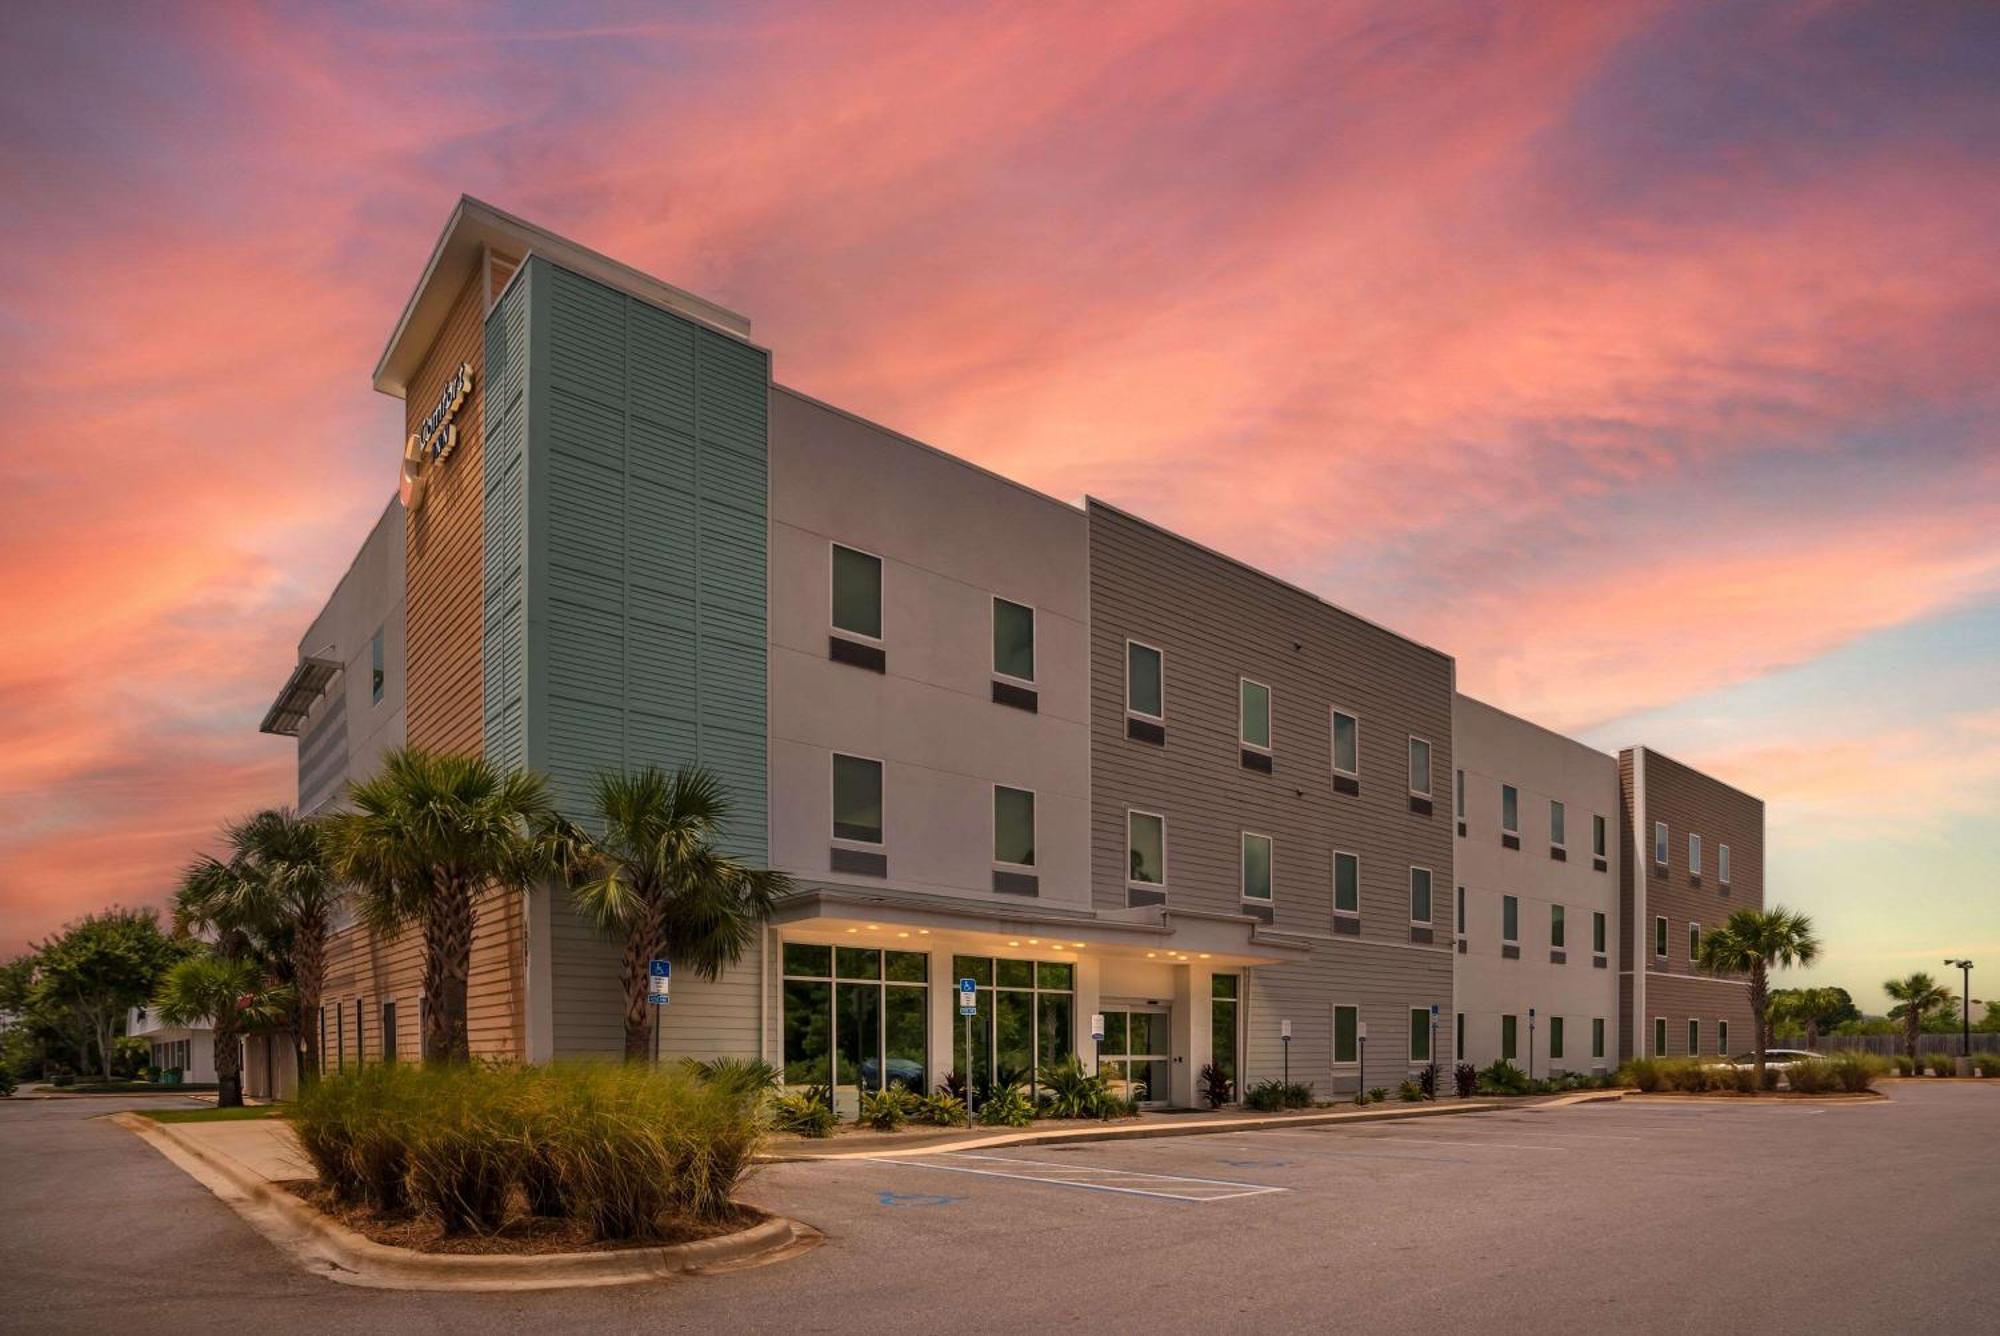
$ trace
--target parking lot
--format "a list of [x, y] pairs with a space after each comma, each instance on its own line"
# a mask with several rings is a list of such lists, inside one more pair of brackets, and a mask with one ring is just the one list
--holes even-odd
[[1906, 1081], [1884, 1102], [1850, 1106], [1627, 1102], [1408, 1121], [768, 1166], [750, 1181], [749, 1198], [822, 1229], [824, 1245], [778, 1265], [635, 1287], [512, 1295], [402, 1293], [345, 1288], [299, 1272], [214, 1198], [127, 1132], [95, 1119], [95, 1101], [0, 1106], [0, 1168], [10, 1185], [10, 1210], [0, 1217], [0, 1271], [10, 1278], [0, 1331], [196, 1330], [221, 1310], [248, 1328], [271, 1332], [490, 1331], [503, 1322], [548, 1331], [1024, 1332], [1085, 1327], [1095, 1333], [1475, 1326], [1493, 1332], [1678, 1332], [1690, 1329], [1873, 1333], [1980, 1327], [2000, 1301], [1992, 1241], [2000, 1232], [2000, 1087]]

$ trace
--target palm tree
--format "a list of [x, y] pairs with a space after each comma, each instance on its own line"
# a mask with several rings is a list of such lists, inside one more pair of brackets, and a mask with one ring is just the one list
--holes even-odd
[[493, 886], [522, 890], [557, 866], [559, 824], [543, 777], [531, 771], [499, 767], [481, 757], [432, 752], [412, 747], [390, 752], [376, 775], [350, 789], [351, 809], [325, 818], [328, 846], [337, 876], [354, 886], [361, 917], [375, 932], [392, 933], [416, 922], [422, 933], [424, 1015], [421, 1050], [426, 1063], [469, 1062], [467, 987], [480, 893]]
[[1917, 1061], [1920, 1037], [1925, 1019], [1951, 1003], [1956, 995], [1926, 972], [1917, 972], [1905, 978], [1888, 980], [1883, 985], [1885, 992], [1899, 1003], [1888, 1012], [1891, 1019], [1901, 1018], [1904, 1025], [1906, 1051], [1913, 1064]]
[[320, 1067], [318, 1014], [321, 1004], [328, 944], [342, 889], [333, 869], [322, 826], [287, 809], [270, 809], [230, 823], [224, 830], [229, 855], [226, 861], [204, 855], [184, 870], [174, 908], [177, 929], [212, 931], [226, 948], [240, 937], [258, 942], [291, 986], [296, 1010], [290, 1020], [300, 1084], [316, 1080]]
[[1769, 972], [1772, 967], [1788, 967], [1810, 964], [1819, 955], [1820, 945], [1807, 915], [1779, 907], [1767, 910], [1739, 909], [1733, 912], [1723, 926], [1705, 935], [1700, 944], [1699, 967], [1716, 974], [1748, 974], [1749, 1000], [1754, 1019], [1753, 1030], [1757, 1087], [1762, 1090], [1766, 1076], [1767, 1010], [1770, 1001]]
[[606, 931], [623, 932], [622, 972], [625, 997], [625, 1051], [628, 1062], [645, 1060], [650, 1021], [647, 994], [650, 959], [665, 957], [702, 978], [714, 979], [741, 958], [770, 914], [774, 901], [791, 889], [784, 873], [751, 868], [715, 848], [714, 841], [728, 814], [728, 800], [719, 781], [700, 767], [682, 767], [670, 776], [651, 766], [636, 774], [605, 773], [596, 779], [592, 805], [604, 831], [600, 839], [582, 835], [574, 852], [573, 891], [578, 905]]
[[191, 1027], [205, 1023], [211, 1028], [220, 1107], [242, 1106], [240, 1040], [244, 1034], [285, 1023], [292, 1015], [293, 1001], [290, 988], [272, 985], [258, 965], [248, 958], [209, 952], [182, 960], [166, 973], [151, 1004], [161, 1020], [170, 1026]]

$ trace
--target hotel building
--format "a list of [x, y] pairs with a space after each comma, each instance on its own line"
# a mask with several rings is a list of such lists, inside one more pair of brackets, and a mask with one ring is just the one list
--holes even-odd
[[[1631, 886], [1631, 821], [1659, 819], [1735, 848], [1734, 904], [1757, 903], [1761, 809], [1723, 801], [1734, 792], [1641, 750], [1616, 760], [1456, 695], [1452, 658], [1097, 499], [1069, 505], [778, 384], [747, 319], [468, 198], [454, 212], [376, 368], [375, 387], [406, 402], [405, 483], [311, 631], [264, 728], [298, 736], [301, 809], [325, 810], [392, 745], [472, 752], [544, 772], [573, 816], [599, 771], [699, 763], [722, 778], [734, 800], [726, 848], [797, 883], [756, 948], [715, 982], [677, 976], [661, 1029], [665, 1055], [763, 1057], [796, 1083], [831, 1082], [844, 1098], [891, 1080], [927, 1090], [950, 1071], [1022, 1079], [1071, 1052], [1139, 1085], [1147, 1104], [1189, 1106], [1211, 1062], [1242, 1087], [1287, 1072], [1326, 1095], [1397, 1082], [1427, 1063], [1503, 1052], [1502, 1020], [1537, 1004], [1564, 1022], [1556, 1054], [1541, 1031], [1539, 1067], [1615, 1065], [1635, 1005], [1694, 1006], [1720, 1020], [1741, 983], [1630, 971], [1633, 915], [1688, 916], [1665, 876]], [[618, 953], [553, 885], [483, 898], [470, 987], [473, 1051], [536, 1061], [622, 1051]], [[322, 1022], [328, 1066], [417, 1053], [421, 979], [413, 935], [381, 940], [350, 923], [338, 934]], [[1504, 791], [1516, 793], [1515, 847], [1502, 845]], [[959, 1017], [957, 980], [976, 980], [976, 1016]], [[1526, 904], [1507, 943], [1501, 905]], [[1566, 945], [1549, 952], [1555, 905]]]

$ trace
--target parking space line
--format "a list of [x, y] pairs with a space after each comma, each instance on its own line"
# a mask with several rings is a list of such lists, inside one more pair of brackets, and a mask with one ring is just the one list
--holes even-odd
[[[1176, 1175], [1156, 1174], [1111, 1168], [967, 1154], [946, 1154], [915, 1161], [875, 1156], [875, 1162], [1022, 1181], [1158, 1199], [1200, 1203], [1287, 1192], [1285, 1187]], [[943, 1162], [949, 1160], [978, 1160], [997, 1165], [1018, 1165], [1059, 1172], [1015, 1172], [1002, 1168]], [[1152, 1183], [1153, 1187], [1128, 1186], [1135, 1182]]]

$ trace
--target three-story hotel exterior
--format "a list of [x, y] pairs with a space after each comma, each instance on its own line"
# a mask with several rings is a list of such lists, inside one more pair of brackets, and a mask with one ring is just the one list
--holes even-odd
[[[299, 737], [299, 806], [324, 811], [392, 745], [470, 751], [544, 771], [573, 815], [598, 771], [701, 763], [731, 790], [730, 851], [791, 873], [797, 886], [754, 951], [716, 982], [677, 978], [661, 1041], [670, 1056], [758, 1056], [845, 1096], [892, 1081], [927, 1090], [950, 1071], [1021, 1080], [1071, 1052], [1137, 1084], [1149, 1104], [1190, 1105], [1211, 1062], [1242, 1086], [1286, 1070], [1325, 1094], [1396, 1081], [1429, 1062], [1528, 1052], [1529, 1031], [1503, 1036], [1504, 1017], [1543, 1015], [1536, 1070], [1605, 1068], [1651, 1045], [1651, 1010], [1671, 1018], [1665, 1048], [1706, 1052], [1750, 1038], [1741, 982], [1697, 975], [1677, 952], [1641, 961], [1653, 924], [1762, 903], [1761, 804], [1643, 748], [1614, 758], [1457, 696], [1453, 659], [1101, 501], [1061, 502], [781, 386], [744, 318], [468, 198], [454, 212], [376, 368], [375, 386], [407, 404], [402, 486], [313, 627], [264, 727]], [[578, 915], [559, 885], [484, 897], [469, 989], [474, 1052], [538, 1061], [622, 1051], [618, 951]], [[414, 937], [376, 938], [354, 923], [338, 934], [321, 1021], [329, 1066], [416, 1054], [422, 996]], [[1654, 823], [1711, 841], [1713, 871], [1648, 860]], [[975, 979], [977, 1016], [960, 1019], [956, 987]]]

